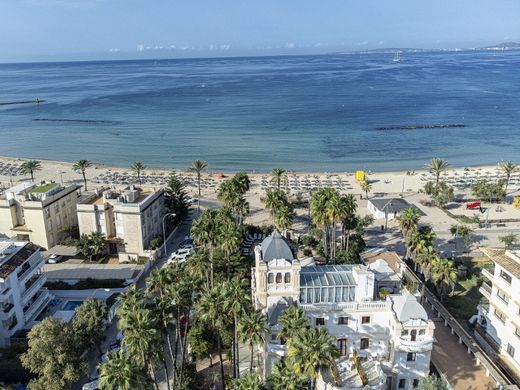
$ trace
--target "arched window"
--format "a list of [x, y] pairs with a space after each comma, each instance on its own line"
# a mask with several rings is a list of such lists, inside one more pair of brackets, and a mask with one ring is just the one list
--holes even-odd
[[277, 273], [276, 276], [276, 281], [277, 285], [278, 283], [282, 283], [282, 275], [281, 273]]
[[274, 280], [274, 275], [271, 273], [269, 273], [268, 276], [268, 284], [272, 284]]
[[288, 273], [285, 273], [284, 278], [284, 283], [290, 283], [291, 281], [291, 277], [290, 273], [286, 272]]

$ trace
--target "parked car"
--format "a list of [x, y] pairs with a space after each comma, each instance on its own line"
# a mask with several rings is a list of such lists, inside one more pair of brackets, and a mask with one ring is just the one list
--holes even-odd
[[177, 262], [182, 262], [186, 261], [189, 256], [191, 256], [192, 249], [187, 248], [183, 248], [178, 250], [171, 254], [167, 261], [167, 264], [171, 264]]
[[51, 254], [49, 257], [47, 262], [50, 264], [55, 264], [60, 262], [63, 258], [63, 256], [55, 254]]
[[182, 244], [184, 245], [180, 245], [179, 248], [182, 249], [188, 249], [192, 250], [194, 249], [194, 245], [192, 244]]

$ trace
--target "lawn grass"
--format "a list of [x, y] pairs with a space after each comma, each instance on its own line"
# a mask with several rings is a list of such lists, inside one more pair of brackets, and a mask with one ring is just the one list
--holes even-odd
[[46, 183], [46, 184], [38, 186], [32, 189], [31, 192], [36, 193], [45, 193], [49, 191], [49, 190], [53, 188], [58, 184], [56, 183]]
[[483, 277], [481, 271], [486, 264], [480, 262], [476, 263], [473, 262], [469, 268], [468, 272], [469, 276], [467, 279], [462, 279], [458, 281], [453, 294], [445, 302], [446, 307], [457, 320], [469, 320], [471, 316], [477, 314], [477, 306], [480, 302], [482, 298], [482, 294], [478, 290], [483, 281]]

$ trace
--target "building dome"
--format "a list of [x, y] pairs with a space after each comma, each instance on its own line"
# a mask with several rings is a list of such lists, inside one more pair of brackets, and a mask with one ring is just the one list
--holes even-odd
[[261, 245], [262, 258], [266, 263], [274, 259], [284, 259], [290, 261], [295, 260], [291, 249], [285, 239], [281, 236], [279, 232], [275, 230], [274, 232], [265, 239], [263, 241]]

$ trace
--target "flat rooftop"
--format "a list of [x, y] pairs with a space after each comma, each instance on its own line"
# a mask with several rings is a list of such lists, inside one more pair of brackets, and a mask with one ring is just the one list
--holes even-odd
[[149, 189], [139, 189], [139, 195], [134, 201], [120, 202], [115, 196], [108, 199], [103, 198], [103, 194], [107, 191], [111, 192], [120, 196], [124, 196], [125, 191], [121, 191], [107, 190], [99, 192], [99, 194], [93, 194], [84, 200], [79, 202], [81, 204], [94, 205], [102, 205], [107, 202], [109, 203], [136, 204], [143, 202], [146, 198], [154, 193], [154, 191]]
[[31, 256], [36, 252], [40, 250], [40, 247], [30, 242], [22, 242], [0, 241], [0, 279], [5, 279], [21, 265]]
[[520, 251], [511, 251], [501, 248], [482, 247], [480, 250], [494, 262], [509, 272], [516, 278], [520, 279]]

